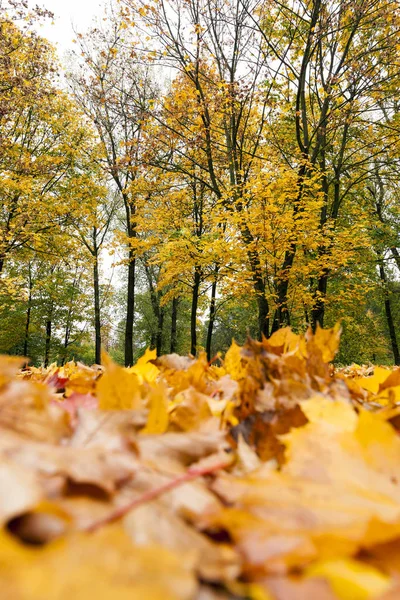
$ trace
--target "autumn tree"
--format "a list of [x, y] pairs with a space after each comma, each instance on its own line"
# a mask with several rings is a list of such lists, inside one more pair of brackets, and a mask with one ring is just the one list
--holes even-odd
[[154, 46], [154, 52], [162, 63], [177, 71], [177, 81], [190, 97], [194, 97], [196, 109], [188, 119], [187, 113], [171, 112], [166, 106], [163, 113], [154, 116], [163, 122], [176, 142], [172, 154], [165, 147], [163, 168], [171, 170], [194, 173], [195, 178], [224, 206], [227, 218], [234, 214], [251, 270], [252, 283], [258, 306], [260, 334], [269, 332], [269, 306], [266, 290], [266, 276], [245, 213], [247, 201], [244, 191], [255, 170], [260, 167], [256, 164], [262, 155], [262, 144], [267, 121], [270, 84], [265, 84], [264, 73], [268, 59], [262, 50], [263, 42], [261, 33], [255, 28], [249, 15], [257, 8], [253, 1], [225, 3], [217, 1], [210, 3], [194, 0], [186, 3], [165, 1], [144, 6], [126, 0], [127, 11], [123, 17], [134, 22], [139, 14], [146, 25], [145, 29]]
[[107, 24], [103, 27], [98, 26], [86, 34], [77, 36], [79, 47], [74, 68], [69, 74], [69, 80], [74, 96], [95, 127], [101, 143], [103, 156], [98, 163], [113, 182], [122, 202], [125, 215], [125, 242], [127, 257], [128, 276], [125, 329], [125, 365], [133, 364], [133, 339], [135, 280], [135, 261], [134, 242], [137, 235], [136, 218], [136, 200], [131, 188], [143, 166], [142, 153], [143, 128], [149, 106], [155, 96], [156, 88], [147, 70], [135, 60], [132, 48], [127, 52], [123, 44], [126, 33], [126, 26], [112, 11], [107, 17]]
[[[345, 202], [362, 180], [365, 184], [370, 174], [371, 158], [384, 152], [393, 141], [387, 131], [377, 131], [382, 114], [382, 100], [392, 97], [399, 76], [396, 41], [399, 31], [398, 2], [328, 2], [314, 0], [300, 3], [285, 2], [273, 4], [264, 14], [261, 20], [253, 16], [254, 25], [262, 32], [266, 45], [280, 62], [281, 72], [279, 78], [281, 98], [283, 89], [287, 98], [285, 111], [290, 111], [295, 149], [280, 135], [275, 141], [285, 160], [298, 172], [299, 204], [305, 179], [317, 169], [321, 175], [321, 190], [323, 201], [319, 213], [321, 239], [316, 256], [320, 269], [310, 286], [313, 298], [310, 320], [315, 328], [317, 322], [323, 324], [328, 281], [334, 270], [334, 258], [332, 252], [335, 247], [336, 229], [341, 211], [345, 210]], [[274, 329], [289, 321], [288, 298], [290, 275], [297, 253], [302, 249], [294, 242], [286, 252], [280, 271], [277, 293], [278, 308], [274, 318]], [[295, 210], [301, 212], [300, 203]]]
[[[1, 206], [0, 211], [0, 272], [2, 272], [7, 259], [24, 247], [47, 252], [54, 234], [68, 224], [71, 214], [79, 208], [79, 200], [74, 194], [82, 185], [81, 157], [91, 139], [81, 115], [66, 94], [56, 89], [54, 81], [53, 52], [46, 42], [33, 34], [23, 34], [13, 23], [2, 23], [3, 33], [1, 43], [17, 47], [16, 51], [9, 50], [14, 64], [8, 64], [8, 74], [13, 73], [24, 82], [29, 80], [29, 73], [18, 72], [26, 66], [34, 68], [36, 78], [27, 90], [23, 82], [20, 89], [14, 89], [15, 100], [2, 113], [4, 118], [0, 118], [1, 144], [2, 149], [0, 163], [2, 174], [0, 185]], [[30, 62], [30, 54], [35, 53], [35, 61]]]

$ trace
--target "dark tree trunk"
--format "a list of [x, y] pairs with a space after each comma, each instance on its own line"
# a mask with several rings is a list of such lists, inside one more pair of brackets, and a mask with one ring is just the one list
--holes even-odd
[[216, 298], [217, 282], [216, 277], [212, 285], [210, 305], [209, 314], [209, 319], [207, 333], [206, 348], [207, 358], [209, 362], [211, 359], [211, 348], [213, 331], [215, 319], [216, 307]]
[[383, 286], [384, 294], [384, 301], [386, 317], [389, 333], [392, 349], [395, 364], [400, 366], [400, 356], [397, 341], [395, 327], [392, 313], [390, 300], [386, 274], [384, 267], [383, 261], [384, 260], [380, 259], [379, 264], [380, 278]]
[[268, 338], [269, 334], [269, 307], [265, 292], [266, 292], [264, 280], [262, 276], [262, 269], [258, 252], [254, 247], [254, 239], [252, 234], [247, 225], [244, 223], [241, 228], [241, 234], [244, 242], [247, 247], [247, 255], [252, 273], [253, 285], [257, 300], [258, 312], [258, 317], [259, 339], [261, 340], [263, 335]]
[[31, 264], [29, 262], [28, 270], [29, 290], [28, 303], [26, 315], [24, 342], [23, 354], [26, 358], [28, 355], [29, 333], [31, 315], [32, 295], [32, 288], [33, 288], [31, 268]]
[[[271, 331], [271, 335], [282, 327], [286, 326], [290, 326], [290, 315], [287, 304], [288, 284], [288, 280], [285, 276], [281, 275], [278, 282], [277, 288], [278, 306], [275, 311]], [[285, 272], [291, 269], [295, 254], [288, 255], [288, 257], [290, 258], [290, 262], [285, 263]]]
[[171, 325], [171, 329], [170, 352], [175, 354], [177, 350], [177, 327], [178, 307], [179, 299], [175, 296], [172, 301]]
[[[324, 324], [325, 304], [329, 272], [328, 268], [324, 268], [318, 277], [317, 286], [313, 294], [313, 306], [311, 310], [311, 323], [312, 331], [315, 333], [318, 323], [322, 328]], [[324, 201], [321, 208], [320, 223], [320, 230], [323, 231], [328, 219], [329, 186], [326, 174], [326, 156], [325, 150], [326, 144], [325, 129], [319, 137], [319, 141], [321, 148], [320, 170], [322, 174], [322, 189]], [[334, 186], [334, 200], [332, 210], [332, 218], [336, 220], [338, 213], [340, 201], [340, 192], [338, 174]], [[323, 242], [319, 249], [319, 258], [324, 265], [327, 252], [326, 246]]]
[[269, 306], [267, 300], [265, 296], [265, 290], [263, 290], [262, 295], [260, 292], [257, 298], [258, 312], [259, 337], [260, 341], [262, 338], [262, 336], [269, 337]]
[[46, 322], [46, 334], [45, 347], [44, 368], [48, 367], [49, 363], [50, 353], [51, 344], [52, 326], [52, 321], [50, 317]]
[[[290, 325], [290, 314], [288, 306], [289, 275], [293, 265], [297, 250], [297, 244], [293, 240], [285, 253], [283, 262], [278, 276], [277, 285], [277, 308], [274, 315], [271, 331], [271, 335], [281, 327]], [[295, 216], [300, 211], [300, 202], [303, 192], [304, 181], [307, 171], [306, 160], [303, 165], [299, 168], [297, 182], [298, 180], [298, 191], [293, 210]], [[304, 158], [308, 159], [308, 151], [303, 149]]]
[[159, 306], [158, 317], [157, 327], [156, 346], [157, 356], [160, 356], [162, 352], [163, 338], [163, 328], [165, 311], [164, 306]]
[[135, 264], [134, 251], [130, 249], [129, 253], [128, 276], [127, 303], [127, 311], [125, 333], [125, 366], [131, 366], [133, 363], [133, 337], [134, 315], [135, 289]]
[[194, 356], [196, 356], [197, 350], [197, 315], [198, 301], [201, 279], [201, 271], [200, 267], [195, 267], [194, 282], [192, 290], [191, 320], [191, 346], [190, 353]]
[[322, 327], [324, 326], [325, 300], [327, 291], [328, 275], [328, 271], [326, 270], [323, 275], [319, 276], [318, 282], [317, 291], [314, 296], [315, 300], [311, 313], [311, 323], [313, 332], [315, 333], [318, 323]]
[[101, 364], [101, 326], [100, 303], [100, 288], [99, 281], [98, 258], [97, 254], [94, 258], [93, 274], [94, 294], [95, 327], [95, 364]]
[[145, 261], [143, 263], [148, 280], [150, 297], [151, 304], [156, 323], [156, 331], [151, 334], [151, 348], [157, 350], [157, 356], [161, 355], [163, 343], [163, 331], [165, 311], [164, 307], [161, 305], [162, 295], [156, 288], [156, 276], [150, 266]]
[[156, 343], [157, 337], [156, 332], [153, 331], [151, 334], [150, 340], [150, 344], [149, 346], [151, 350], [155, 349], [156, 347]]

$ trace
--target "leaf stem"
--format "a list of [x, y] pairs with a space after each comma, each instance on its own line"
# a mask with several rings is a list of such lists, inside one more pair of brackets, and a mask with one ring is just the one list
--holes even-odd
[[179, 486], [189, 482], [199, 477], [213, 473], [230, 465], [232, 461], [221, 461], [210, 466], [206, 466], [202, 468], [195, 467], [191, 467], [182, 475], [158, 487], [149, 490], [125, 505], [117, 508], [105, 517], [82, 529], [88, 532], [94, 532], [103, 526], [113, 522], [123, 517], [132, 510], [142, 505]]

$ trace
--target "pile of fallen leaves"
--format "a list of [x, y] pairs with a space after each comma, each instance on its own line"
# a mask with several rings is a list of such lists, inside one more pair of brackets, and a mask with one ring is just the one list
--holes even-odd
[[354, 367], [335, 373], [331, 364], [339, 343], [339, 327], [298, 336], [285, 328], [262, 342], [250, 340], [241, 348], [234, 343], [223, 359], [210, 364], [203, 355], [196, 359], [171, 355], [158, 358], [148, 350], [133, 368], [121, 368], [104, 355], [104, 367], [89, 367], [74, 363], [42, 369], [21, 369], [23, 360], [0, 357], [0, 598], [7, 600], [85, 600], [89, 599], [202, 600], [247, 598], [254, 600], [392, 600], [400, 598], [400, 439], [397, 429], [400, 418], [400, 370]]

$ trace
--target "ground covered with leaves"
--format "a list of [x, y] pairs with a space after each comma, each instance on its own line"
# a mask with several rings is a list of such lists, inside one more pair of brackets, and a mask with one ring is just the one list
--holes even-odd
[[20, 358], [0, 358], [0, 570], [1, 596], [3, 600], [77, 600], [98, 599], [222, 600], [248, 598], [255, 600], [392, 600], [400, 598], [400, 386], [400, 369], [356, 367], [335, 371], [331, 364], [339, 343], [339, 328], [298, 336], [285, 328], [262, 342], [250, 340], [241, 348], [234, 343], [224, 358], [208, 363], [204, 355], [196, 359], [171, 355], [158, 358], [149, 350], [132, 369], [121, 368], [104, 355], [104, 367], [89, 367], [74, 363], [48, 369], [24, 368]]

